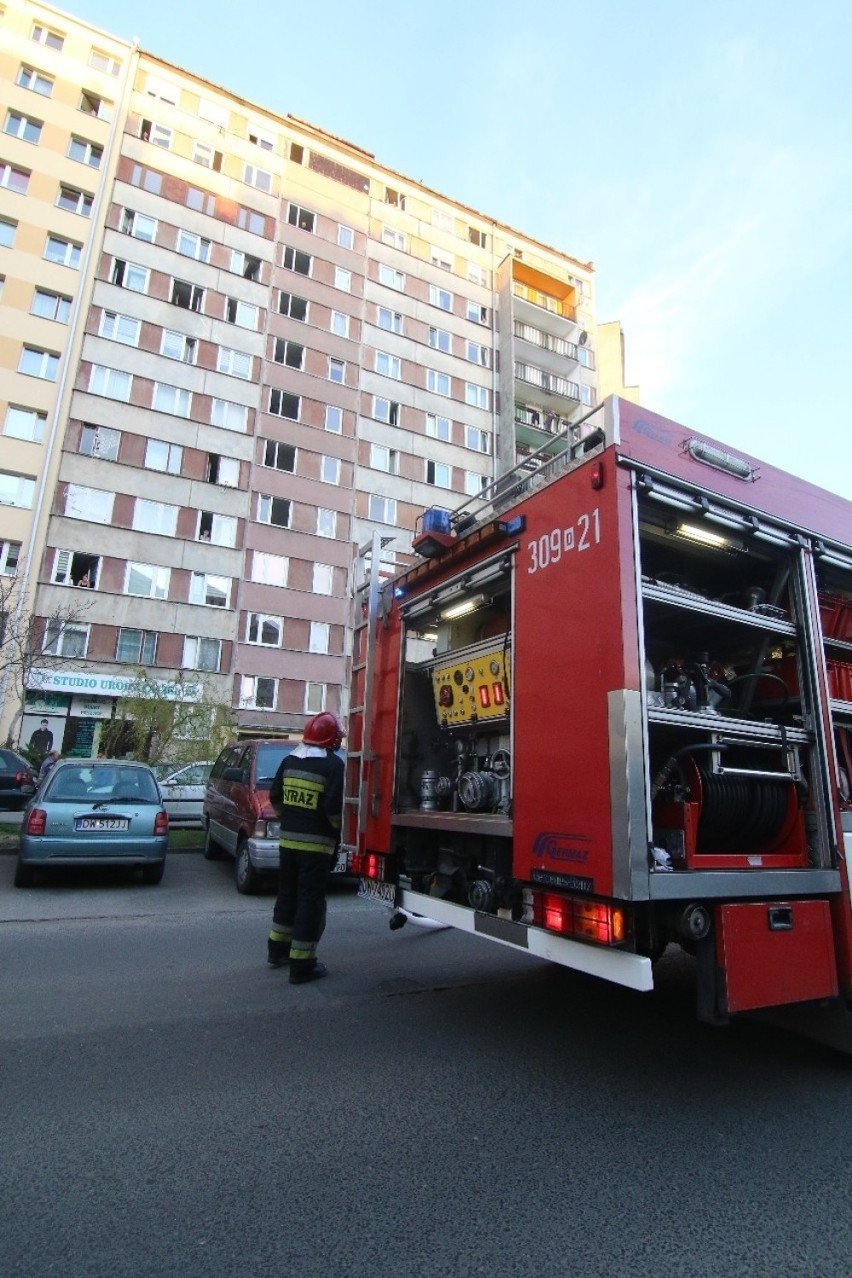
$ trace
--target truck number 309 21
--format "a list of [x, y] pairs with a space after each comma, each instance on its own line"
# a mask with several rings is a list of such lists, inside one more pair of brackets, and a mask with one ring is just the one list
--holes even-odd
[[530, 541], [528, 547], [530, 558], [527, 570], [530, 574], [541, 571], [560, 562], [563, 556], [573, 551], [583, 552], [598, 544], [601, 540], [599, 511], [597, 507], [591, 512], [580, 515], [573, 525], [562, 528], [555, 528]]

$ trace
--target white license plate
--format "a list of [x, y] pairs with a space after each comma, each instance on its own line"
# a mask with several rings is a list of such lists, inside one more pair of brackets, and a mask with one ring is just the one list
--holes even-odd
[[358, 894], [360, 898], [388, 907], [393, 907], [395, 903], [395, 885], [362, 878], [359, 882]]
[[335, 862], [332, 868], [332, 874], [343, 874], [347, 872], [348, 868], [348, 856], [345, 850], [337, 853]]
[[74, 829], [84, 831], [125, 831], [129, 829], [129, 819], [114, 817], [85, 817], [76, 819]]

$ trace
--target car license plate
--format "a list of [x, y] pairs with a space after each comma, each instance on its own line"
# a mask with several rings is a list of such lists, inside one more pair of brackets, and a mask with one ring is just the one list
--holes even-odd
[[362, 899], [391, 908], [394, 906], [396, 888], [394, 884], [381, 882], [362, 878], [359, 882], [358, 895]]
[[345, 874], [348, 869], [348, 854], [344, 851], [337, 852], [335, 863], [332, 868], [332, 874]]
[[75, 830], [84, 831], [125, 831], [129, 829], [129, 818], [115, 817], [82, 817], [75, 820]]

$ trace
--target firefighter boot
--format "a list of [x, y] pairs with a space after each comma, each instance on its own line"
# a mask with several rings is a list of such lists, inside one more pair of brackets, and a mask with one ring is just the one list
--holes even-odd
[[271, 929], [267, 943], [267, 963], [273, 967], [279, 967], [289, 962], [290, 952], [290, 939], [288, 935], [275, 929]]
[[327, 966], [322, 962], [315, 959], [291, 961], [290, 966], [289, 982], [293, 984], [299, 984], [322, 978], [327, 974]]

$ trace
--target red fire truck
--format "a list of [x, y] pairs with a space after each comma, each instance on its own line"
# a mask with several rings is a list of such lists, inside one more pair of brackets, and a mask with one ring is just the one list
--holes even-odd
[[760, 1009], [819, 1039], [852, 1052], [852, 800], [852, 503], [618, 398], [611, 398], [553, 444], [455, 511], [432, 509], [421, 517], [408, 566], [395, 573], [382, 566], [386, 549], [377, 537], [362, 557], [367, 570], [358, 584], [344, 830], [353, 872], [361, 876], [361, 890], [394, 908], [396, 924], [417, 914], [642, 992], [653, 989], [655, 960], [674, 942], [695, 956], [698, 1016], [713, 1023]]

